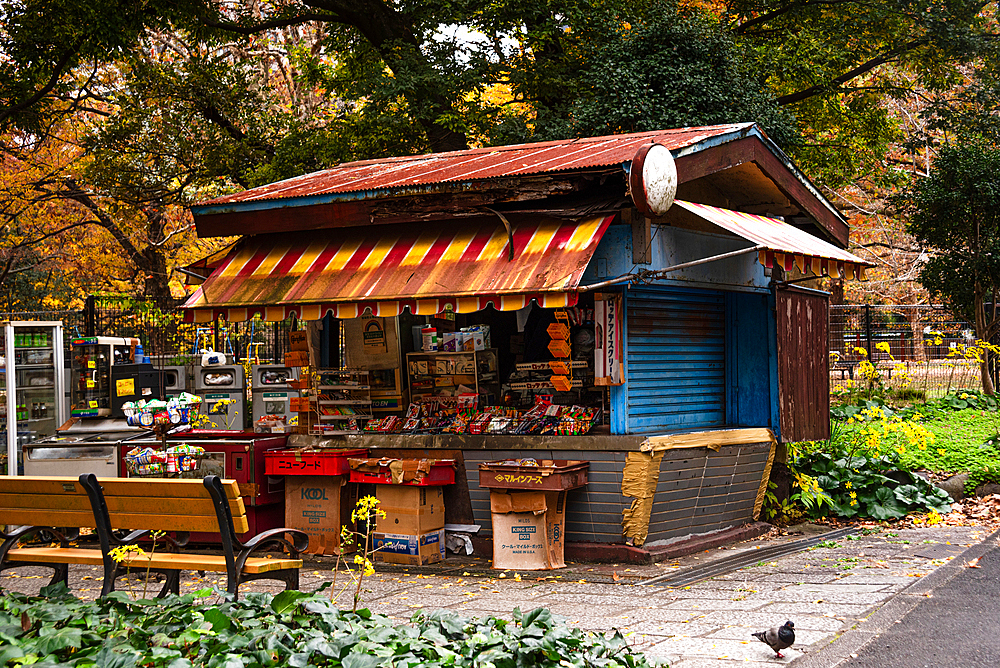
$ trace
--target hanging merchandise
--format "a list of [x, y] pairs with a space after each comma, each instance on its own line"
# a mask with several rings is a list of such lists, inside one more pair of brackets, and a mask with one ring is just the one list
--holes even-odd
[[[555, 358], [569, 358], [571, 353], [569, 320], [569, 315], [566, 311], [562, 310], [555, 313], [556, 322], [548, 325], [547, 331], [552, 340], [547, 347]], [[554, 388], [562, 393], [568, 391], [573, 387], [572, 376], [572, 367], [564, 363], [558, 368], [566, 372], [551, 376], [551, 383]]]

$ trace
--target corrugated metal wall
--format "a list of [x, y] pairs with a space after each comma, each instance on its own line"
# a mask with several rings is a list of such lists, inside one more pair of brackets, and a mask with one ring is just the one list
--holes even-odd
[[[752, 520], [754, 503], [770, 449], [770, 443], [724, 446], [717, 452], [702, 448], [670, 450], [666, 453], [661, 465], [647, 543], [717, 530]], [[621, 494], [622, 475], [627, 452], [504, 451], [463, 451], [474, 517], [484, 534], [492, 534], [489, 498], [489, 490], [478, 486], [480, 462], [525, 457], [560, 459], [586, 459], [590, 460], [589, 483], [585, 488], [568, 492], [566, 540], [570, 542], [622, 543], [622, 511], [631, 505], [632, 499]]]
[[778, 377], [779, 384], [780, 436], [782, 442], [792, 442], [829, 439], [830, 435], [829, 354], [827, 349], [829, 297], [827, 293], [799, 288], [787, 287], [776, 290], [777, 315]]
[[711, 428], [724, 425], [726, 420], [726, 377], [725, 294], [718, 291], [649, 286], [628, 290], [626, 300], [627, 318], [627, 408], [629, 433], [662, 432], [673, 429]]
[[668, 451], [661, 462], [660, 473], [646, 544], [692, 534], [704, 533], [751, 521], [756, 498], [770, 450], [770, 443], [723, 446], [718, 452], [705, 449], [680, 449]]

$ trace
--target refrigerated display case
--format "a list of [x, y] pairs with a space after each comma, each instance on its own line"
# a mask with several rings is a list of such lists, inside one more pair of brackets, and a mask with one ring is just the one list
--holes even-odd
[[12, 321], [4, 323], [3, 359], [0, 365], [2, 384], [0, 388], [0, 422], [5, 440], [9, 474], [23, 474], [24, 467], [22, 450], [24, 445], [51, 436], [66, 419], [64, 408], [62, 322], [34, 321]]
[[132, 363], [137, 340], [114, 337], [85, 337], [71, 340], [70, 345], [71, 369], [71, 404], [70, 413], [72, 417], [109, 417], [112, 413], [112, 381], [111, 366]]
[[[157, 474], [157, 477], [182, 477], [199, 479], [212, 474], [237, 481], [250, 523], [250, 533], [256, 534], [268, 529], [284, 526], [284, 477], [265, 475], [265, 451], [286, 448], [288, 436], [256, 434], [252, 432], [221, 430], [193, 430], [166, 437], [166, 446], [171, 446], [183, 443], [204, 448], [204, 453], [198, 456], [198, 467], [173, 474]], [[119, 477], [135, 477], [135, 472], [130, 472], [127, 463], [127, 452], [137, 448], [163, 449], [164, 441], [154, 436], [130, 439], [118, 445]], [[192, 541], [218, 541], [218, 534], [191, 534]]]

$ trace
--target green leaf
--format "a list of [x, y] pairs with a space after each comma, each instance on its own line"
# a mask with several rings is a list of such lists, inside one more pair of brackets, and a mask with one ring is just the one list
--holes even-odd
[[52, 654], [67, 648], [80, 648], [81, 637], [84, 630], [78, 628], [66, 627], [55, 629], [43, 626], [35, 645], [36, 651], [40, 654]]
[[352, 652], [343, 657], [341, 664], [343, 668], [375, 668], [381, 663], [382, 659], [377, 656], [355, 652]]
[[231, 627], [231, 620], [227, 615], [217, 608], [210, 608], [203, 613], [204, 619], [212, 625], [212, 630], [216, 632], [221, 632], [227, 630]]
[[276, 613], [281, 614], [294, 610], [300, 600], [310, 598], [312, 594], [295, 590], [288, 589], [281, 592], [274, 597], [271, 603], [271, 607]]

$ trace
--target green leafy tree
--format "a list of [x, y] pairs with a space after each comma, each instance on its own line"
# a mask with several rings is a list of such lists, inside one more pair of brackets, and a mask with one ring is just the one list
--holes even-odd
[[[908, 219], [907, 230], [925, 247], [929, 256], [920, 273], [920, 281], [934, 297], [944, 300], [958, 316], [974, 322], [976, 337], [989, 342], [1000, 332], [1000, 311], [996, 302], [1000, 291], [1000, 148], [980, 138], [970, 138], [942, 148], [929, 175], [916, 180], [899, 201], [903, 213]], [[981, 366], [983, 389], [992, 395], [994, 388], [989, 372], [989, 359], [983, 358]]]

